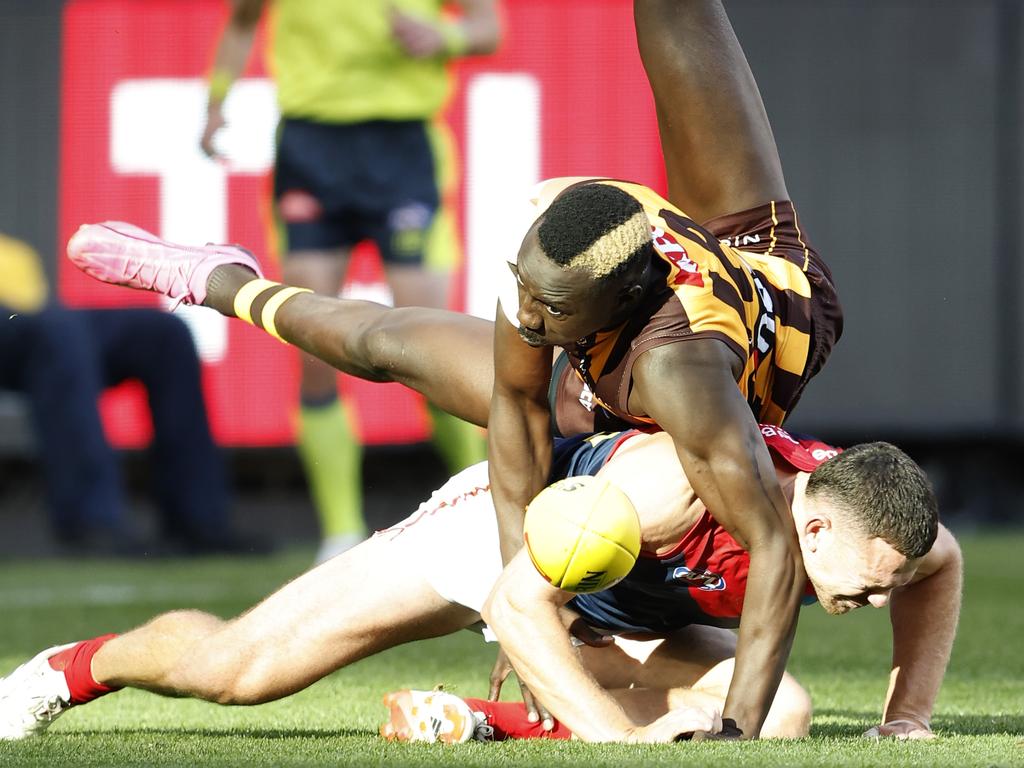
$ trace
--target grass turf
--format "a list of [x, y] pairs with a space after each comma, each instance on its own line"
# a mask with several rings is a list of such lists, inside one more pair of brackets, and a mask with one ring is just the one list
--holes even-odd
[[[811, 692], [816, 709], [811, 738], [795, 742], [709, 743], [656, 746], [599, 745], [539, 741], [455, 746], [388, 744], [376, 736], [383, 692], [402, 687], [428, 688], [439, 682], [462, 695], [484, 696], [494, 651], [471, 632], [405, 646], [359, 663], [286, 700], [252, 708], [227, 708], [194, 701], [171, 700], [128, 690], [67, 714], [42, 739], [0, 744], [0, 766], [196, 765], [201, 766], [345, 766], [349, 765], [456, 766], [601, 766], [691, 764], [705, 766], [1024, 766], [1024, 663], [1020, 652], [1024, 615], [1017, 593], [1024, 582], [1024, 563], [1017, 558], [1024, 545], [1024, 532], [962, 536], [967, 576], [960, 632], [933, 724], [942, 737], [929, 743], [870, 742], [859, 735], [877, 719], [885, 692], [890, 645], [887, 612], [866, 609], [836, 619], [813, 607], [804, 609], [790, 669]], [[266, 559], [167, 561], [141, 564], [88, 561], [14, 562], [0, 574], [0, 674], [48, 645], [130, 628], [165, 610], [194, 606], [226, 617], [240, 611], [304, 568], [311, 556], [303, 551]]]

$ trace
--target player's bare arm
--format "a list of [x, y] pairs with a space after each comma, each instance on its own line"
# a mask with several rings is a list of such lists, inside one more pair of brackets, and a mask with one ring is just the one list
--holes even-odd
[[539, 700], [578, 737], [586, 741], [605, 742], [671, 742], [678, 736], [700, 730], [714, 731], [721, 725], [713, 713], [692, 709], [674, 709], [647, 725], [638, 725], [629, 717], [614, 697], [587, 672], [571, 642], [559, 610], [573, 595], [550, 586], [537, 572], [525, 551], [521, 551], [505, 569], [482, 612], [485, 619], [495, 632], [516, 668]]
[[494, 385], [488, 423], [488, 450], [491, 488], [498, 521], [503, 561], [508, 563], [522, 546], [522, 525], [527, 503], [547, 484], [551, 461], [550, 412], [548, 401], [548, 387], [551, 376], [551, 348], [546, 346], [533, 347], [524, 342], [499, 305], [494, 326]]
[[757, 737], [783, 673], [792, 644], [805, 576], [787, 505], [756, 422], [735, 383], [740, 360], [724, 343], [711, 339], [696, 339], [655, 348], [639, 358], [633, 370], [635, 405], [652, 417], [672, 436], [681, 465], [695, 491], [714, 516], [750, 554], [750, 574], [738, 641], [735, 671], [722, 718], [734, 720], [746, 739]]
[[222, 109], [224, 100], [231, 83], [243, 74], [251, 52], [258, 22], [267, 0], [233, 0], [230, 18], [221, 36], [214, 61], [207, 110], [207, 119], [200, 141], [201, 148], [209, 157], [215, 157], [217, 153], [213, 145], [213, 139], [218, 130], [225, 125]]
[[905, 739], [931, 738], [930, 719], [950, 655], [958, 621], [961, 601], [962, 573], [962, 557], [958, 544], [948, 529], [940, 525], [937, 538], [931, 550], [922, 560], [911, 583], [892, 592], [890, 599], [890, 612], [893, 634], [893, 655], [889, 686], [881, 725], [872, 729], [871, 735], [890, 736]]

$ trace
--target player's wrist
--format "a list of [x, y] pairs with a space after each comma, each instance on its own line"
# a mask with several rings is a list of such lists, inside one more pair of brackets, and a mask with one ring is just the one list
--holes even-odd
[[235, 80], [235, 76], [230, 72], [221, 68], [215, 68], [211, 71], [208, 81], [208, 109], [212, 110], [219, 107], [225, 100]]

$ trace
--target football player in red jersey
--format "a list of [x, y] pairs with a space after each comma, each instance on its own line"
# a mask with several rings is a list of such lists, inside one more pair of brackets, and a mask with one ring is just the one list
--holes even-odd
[[[736, 626], [751, 577], [749, 555], [704, 506], [678, 465], [672, 439], [665, 433], [627, 432], [561, 440], [554, 450], [557, 476], [598, 474], [619, 486], [633, 502], [641, 521], [642, 554], [630, 575], [601, 594], [575, 595], [554, 588], [539, 575], [523, 551], [503, 571], [486, 463], [473, 466], [453, 478], [406, 520], [296, 579], [230, 622], [200, 611], [167, 612], [135, 630], [47, 649], [0, 681], [0, 738], [15, 739], [40, 734], [64, 711], [126, 686], [227, 704], [255, 704], [284, 697], [355, 661], [401, 643], [451, 633], [485, 618], [543, 705], [559, 720], [552, 733], [591, 741], [666, 742], [694, 732], [719, 731], [724, 725], [718, 717], [735, 670]], [[929, 720], [951, 650], [960, 604], [961, 560], [955, 540], [938, 522], [934, 497], [920, 468], [895, 447], [881, 442], [856, 446], [833, 458], [830, 447], [765, 425], [761, 434], [787, 501], [788, 522], [799, 541], [806, 575], [800, 589], [834, 615], [865, 605], [892, 608], [893, 664], [888, 697], [874, 733], [915, 739], [930, 736]], [[488, 733], [507, 736], [542, 735], [543, 725], [529, 722], [523, 709], [479, 701], [405, 691], [387, 696], [392, 716], [382, 733], [391, 738], [461, 741]], [[806, 736], [811, 715], [809, 697], [791, 677], [785, 677], [766, 718], [764, 736]], [[628, 636], [607, 647], [571, 648], [570, 632], [600, 646], [594, 631]]]

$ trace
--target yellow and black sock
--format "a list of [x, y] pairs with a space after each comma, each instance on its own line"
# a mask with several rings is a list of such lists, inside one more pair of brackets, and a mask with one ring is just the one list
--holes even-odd
[[235, 296], [233, 303], [235, 315], [246, 322], [264, 330], [279, 340], [284, 341], [278, 332], [276, 326], [276, 314], [285, 301], [300, 293], [313, 293], [309, 289], [294, 287], [263, 279], [254, 279], [243, 285]]

